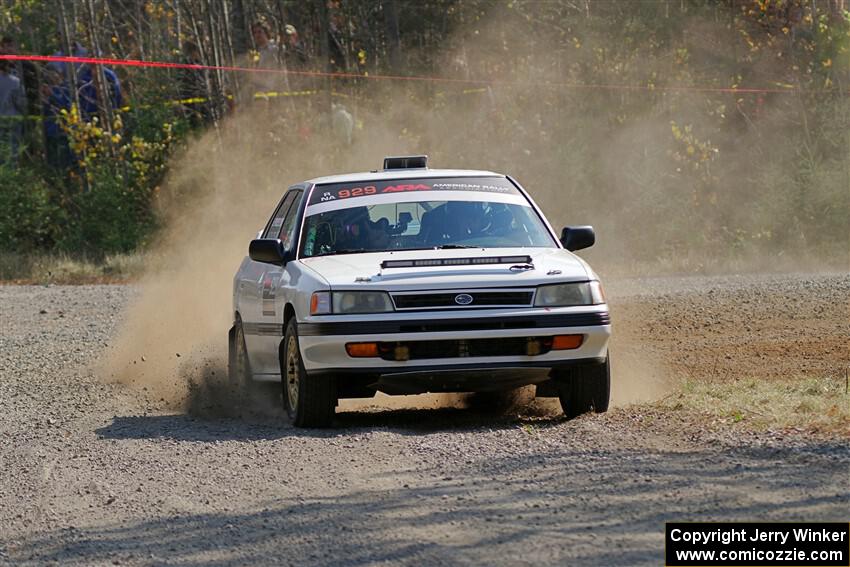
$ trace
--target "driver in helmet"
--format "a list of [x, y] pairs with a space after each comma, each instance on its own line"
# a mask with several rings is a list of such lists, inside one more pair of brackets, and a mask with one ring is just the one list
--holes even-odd
[[446, 214], [448, 222], [446, 224], [447, 233], [452, 239], [460, 241], [480, 235], [486, 226], [487, 223], [486, 218], [485, 204], [481, 202], [469, 201], [450, 201], [446, 203]]
[[343, 211], [341, 218], [341, 228], [336, 240], [336, 246], [338, 250], [344, 249], [355, 250], [385, 250], [389, 241], [389, 235], [387, 231], [389, 227], [389, 220], [382, 218], [375, 222], [371, 221], [366, 207], [354, 207]]

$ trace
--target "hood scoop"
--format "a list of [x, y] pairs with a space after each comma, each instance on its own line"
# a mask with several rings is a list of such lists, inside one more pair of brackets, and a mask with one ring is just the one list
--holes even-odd
[[470, 265], [475, 266], [485, 265], [512, 264], [532, 265], [532, 258], [527, 255], [515, 255], [512, 256], [474, 257], [466, 258], [441, 258], [421, 259], [399, 260], [386, 260], [380, 263], [381, 269], [405, 268], [428, 267], [442, 267], [449, 266], [453, 267]]

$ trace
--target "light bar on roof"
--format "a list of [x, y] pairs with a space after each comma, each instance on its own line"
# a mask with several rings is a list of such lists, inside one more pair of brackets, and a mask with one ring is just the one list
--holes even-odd
[[473, 265], [521, 264], [528, 264], [532, 263], [532, 258], [526, 255], [524, 256], [501, 256], [491, 257], [457, 258], [419, 259], [405, 260], [386, 260], [381, 263], [381, 269], [400, 268], [425, 267], [448, 266]]
[[383, 170], [408, 169], [423, 168], [427, 168], [428, 155], [416, 155], [414, 156], [406, 156], [384, 157]]

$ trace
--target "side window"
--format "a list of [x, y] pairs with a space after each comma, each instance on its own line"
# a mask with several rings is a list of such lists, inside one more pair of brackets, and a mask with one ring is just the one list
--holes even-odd
[[288, 211], [281, 225], [278, 237], [281, 241], [285, 250], [291, 249], [295, 237], [295, 233], [297, 226], [299, 207], [303, 193], [300, 191], [293, 191], [294, 196]]
[[280, 232], [281, 228], [284, 223], [285, 217], [289, 209], [292, 202], [296, 195], [296, 191], [291, 191], [285, 196], [268, 225], [263, 235], [263, 238], [276, 238]]

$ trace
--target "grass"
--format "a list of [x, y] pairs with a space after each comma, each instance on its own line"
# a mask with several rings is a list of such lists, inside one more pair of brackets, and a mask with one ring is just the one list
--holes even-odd
[[744, 427], [760, 430], [774, 429], [789, 429], [836, 434], [850, 435], [850, 397], [846, 375], [827, 377], [801, 377], [796, 379], [768, 380], [745, 379], [730, 381], [718, 381], [687, 379], [682, 383], [677, 392], [657, 403], [662, 407], [671, 410], [691, 411], [710, 416], [726, 424], [739, 424]]
[[0, 283], [61, 284], [75, 284], [128, 282], [140, 276], [144, 270], [145, 257], [139, 253], [109, 255], [97, 260], [85, 257], [66, 254], [23, 254], [8, 252], [0, 252]]

